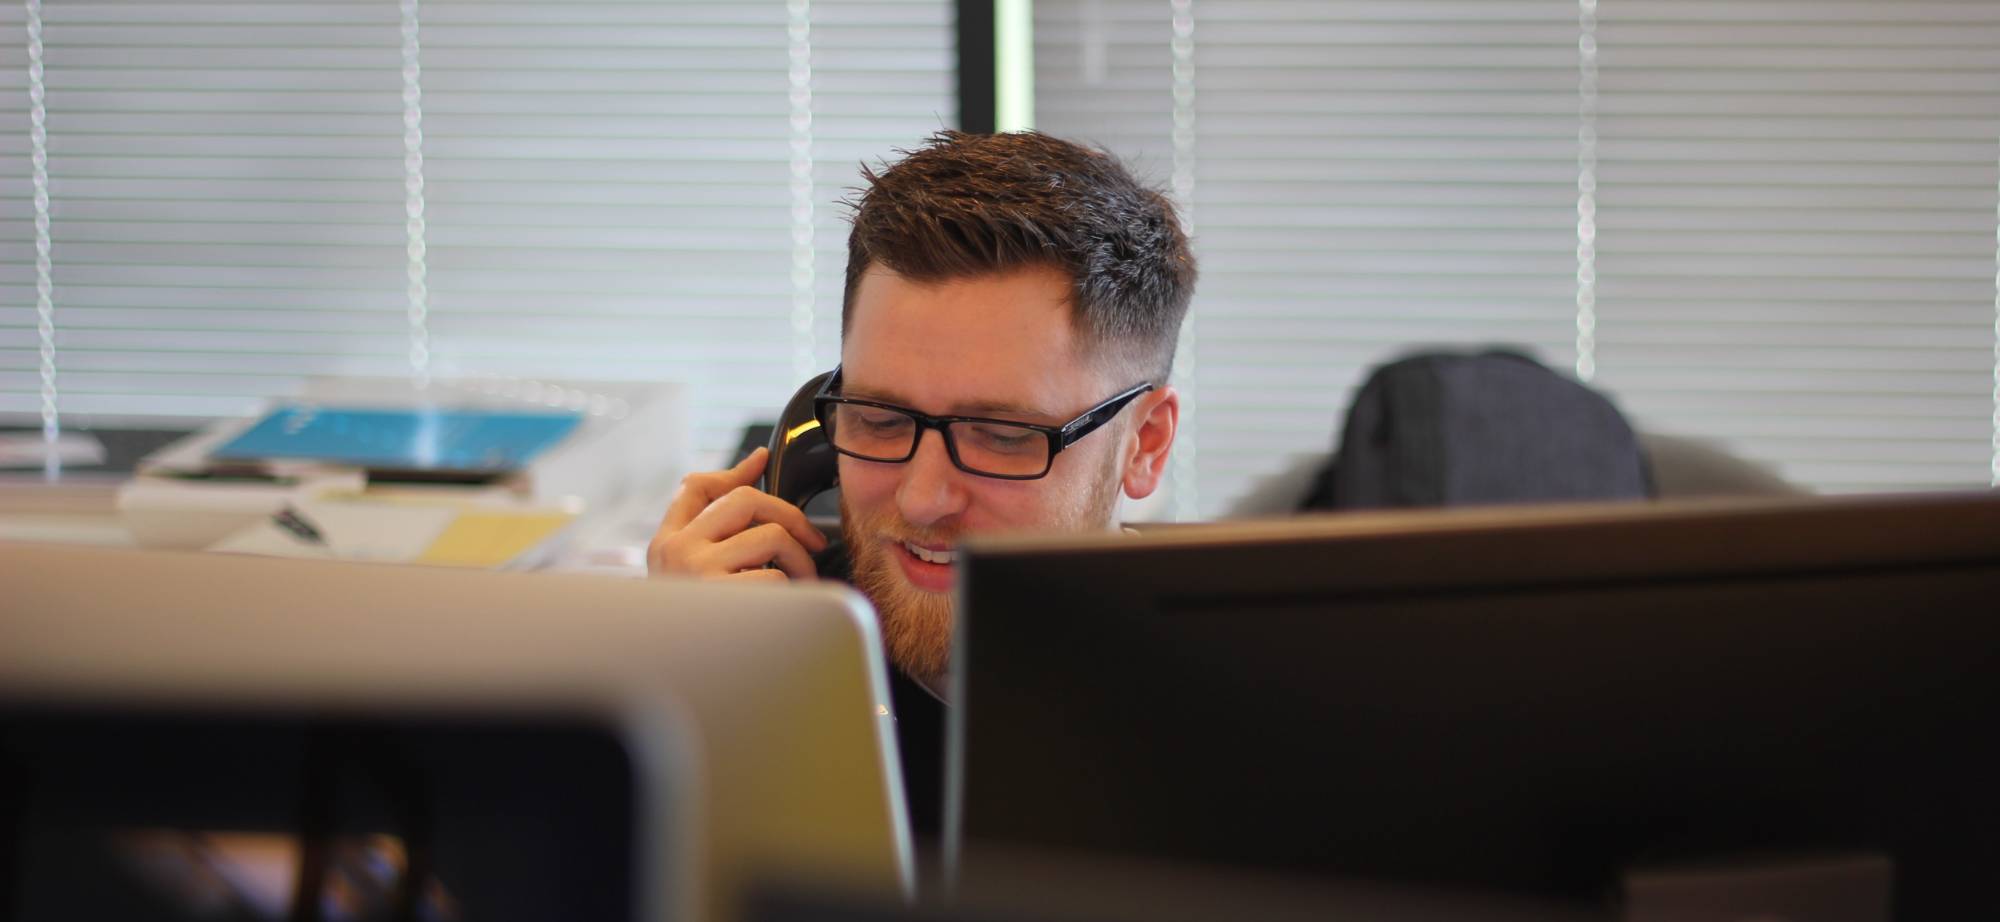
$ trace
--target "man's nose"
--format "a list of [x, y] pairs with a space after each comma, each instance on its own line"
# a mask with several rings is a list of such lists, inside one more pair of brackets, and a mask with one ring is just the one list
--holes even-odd
[[921, 435], [915, 454], [903, 467], [903, 474], [897, 495], [898, 506], [903, 518], [912, 525], [923, 526], [931, 525], [964, 511], [968, 499], [963, 480], [966, 475], [955, 467], [950, 458], [941, 432], [929, 429]]

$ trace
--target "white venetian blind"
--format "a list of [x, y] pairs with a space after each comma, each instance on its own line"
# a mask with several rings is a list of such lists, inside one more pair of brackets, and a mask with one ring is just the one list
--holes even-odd
[[[199, 416], [243, 410], [249, 397], [283, 388], [303, 373], [393, 371], [400, 360], [399, 329], [377, 320], [399, 312], [401, 235], [395, 53], [393, 7], [357, 4], [201, 4], [64, 2], [43, 5], [51, 252], [62, 411], [67, 414]], [[6, 324], [5, 409], [25, 411], [40, 404], [23, 372], [38, 365], [31, 322]], [[7, 273], [33, 283], [33, 252], [15, 253], [12, 242], [32, 238], [32, 219], [9, 194]], [[25, 87], [25, 40], [16, 8], [4, 54], [8, 86]], [[27, 167], [25, 125], [6, 133], [10, 175]], [[9, 285], [8, 311], [35, 303]], [[9, 92], [10, 106], [27, 94]]]
[[[1573, 329], [1576, 77], [1575, 7], [1564, 2], [1305, 2], [1194, 0], [1193, 10], [1194, 232], [1202, 276], [1194, 306], [1198, 511], [1210, 515], [1296, 455], [1327, 451], [1352, 389], [1368, 366], [1426, 343], [1517, 343], [1565, 366]], [[1113, 150], [1157, 163], [1172, 157], [1172, 38], [1167, 2], [1076, 0], [1037, 3], [1038, 125], [1054, 133], [1100, 140]]]
[[1115, 153], [1140, 177], [1163, 188], [1169, 183], [1172, 166], [1172, 31], [1167, 0], [1044, 0], [1034, 4], [1035, 121], [1038, 129], [1066, 138], [1091, 142]]
[[1715, 3], [1627, 0], [1600, 7], [1599, 364], [1602, 382], [1648, 428], [1721, 438], [1745, 454], [1775, 463], [1788, 478], [1831, 491], [1981, 486], [1988, 481], [1994, 420], [1996, 186], [2000, 184], [2000, 4], [1984, 0], [1885, 3], [1797, 0]]
[[[842, 236], [831, 200], [858, 177], [855, 165], [942, 127], [953, 114], [951, 5], [945, 0], [514, 2], [271, 0], [196, 2], [56, 2], [45, 7], [60, 404], [65, 415], [199, 417], [242, 412], [313, 373], [406, 374], [422, 356], [431, 374], [669, 380], [692, 384], [699, 451], [718, 452], [749, 417], [773, 413], [808, 367], [833, 362]], [[0, 124], [9, 161], [0, 179], [6, 226], [0, 233], [0, 412], [33, 413], [40, 402], [34, 324], [32, 221], [26, 190], [25, 48], [19, 6], [8, 9]], [[412, 210], [422, 215], [422, 249], [410, 247]]]
[[29, 74], [25, 7], [20, 4], [0, 5], [0, 35], [7, 37], [0, 45], [0, 414], [38, 422], [40, 411], [40, 360], [37, 310], [34, 208], [32, 200]]
[[[942, 129], [956, 127], [956, 60], [953, 3], [934, 0], [825, 3], [813, 4], [813, 181], [811, 197], [815, 257], [813, 371], [829, 370], [838, 362], [840, 322], [850, 210], [842, 204], [861, 183], [860, 166], [864, 161], [875, 166]], [[787, 383], [785, 398], [803, 377]]]
[[195, 417], [244, 411], [255, 398], [285, 390], [302, 375], [318, 373], [394, 373], [402, 367], [400, 127], [395, 7], [381, 4], [64, 2], [44, 4], [53, 277], [61, 410], [66, 414]]
[[1193, 162], [1192, 212], [1203, 278], [1193, 309], [1199, 508], [1211, 514], [1296, 452], [1325, 451], [1362, 371], [1419, 346], [1517, 343], [1557, 369], [1591, 371], [1643, 429], [1717, 439], [1811, 487], [1836, 490], [1985, 485], [1993, 442], [1996, 193], [2000, 167], [2000, 5], [1982, 0], [1884, 4], [1840, 0], [1525, 2], [1490, 0], [1191, 0], [1191, 95], [1181, 99], [1195, 131], [1174, 144], [1173, 4], [1163, 0], [1044, 0], [1036, 4], [1038, 127], [1094, 140], [1154, 168], [1174, 158]]
[[423, 110], [432, 329], [439, 372], [551, 376], [586, 368], [608, 377], [703, 380], [713, 404], [738, 411], [774, 400], [772, 384], [786, 373], [787, 191], [786, 11], [782, 4], [432, 2], [422, 8]]

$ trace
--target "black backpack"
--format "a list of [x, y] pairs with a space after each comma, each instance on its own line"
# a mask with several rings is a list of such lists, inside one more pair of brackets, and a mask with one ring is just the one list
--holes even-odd
[[1481, 354], [1421, 354], [1374, 369], [1350, 407], [1336, 456], [1320, 472], [1301, 509], [1353, 509], [1576, 500], [1642, 499], [1654, 495], [1647, 460], [1631, 427], [1608, 398], [1515, 352], [1492, 351]]

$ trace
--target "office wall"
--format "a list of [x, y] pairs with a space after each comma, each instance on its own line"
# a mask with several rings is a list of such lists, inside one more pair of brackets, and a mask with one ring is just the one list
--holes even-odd
[[1037, 0], [1035, 60], [1038, 127], [1099, 141], [1182, 195], [1204, 272], [1183, 354], [1197, 453], [1180, 481], [1204, 514], [1222, 509], [1260, 474], [1332, 445], [1338, 416], [1366, 368], [1419, 345], [1515, 344], [1610, 391], [1644, 429], [1711, 438], [1820, 490], [1871, 490], [1985, 486], [1995, 474], [1996, 187], [2000, 185], [2000, 5], [1980, 0], [1898, 3], [1798, 0], [1720, 3], [1655, 0]]

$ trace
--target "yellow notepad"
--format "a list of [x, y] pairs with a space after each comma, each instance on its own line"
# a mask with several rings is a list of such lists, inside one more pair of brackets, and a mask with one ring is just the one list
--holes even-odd
[[467, 511], [460, 512], [413, 562], [428, 565], [489, 568], [506, 566], [546, 543], [575, 519], [572, 515], [554, 512]]

